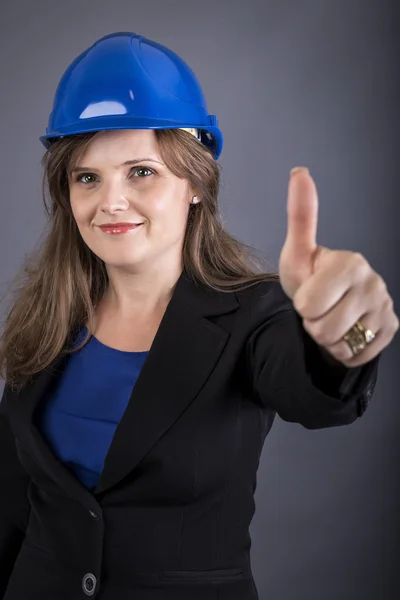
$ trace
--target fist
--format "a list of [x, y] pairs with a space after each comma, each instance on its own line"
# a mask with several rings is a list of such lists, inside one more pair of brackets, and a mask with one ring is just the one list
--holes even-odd
[[[355, 367], [370, 361], [376, 356], [390, 343], [399, 327], [399, 320], [393, 309], [393, 300], [382, 277], [374, 270], [360, 253], [346, 250], [333, 250], [316, 243], [319, 204], [316, 186], [307, 168], [292, 169], [289, 184], [287, 206], [287, 234], [279, 259], [279, 271], [281, 285], [285, 293], [293, 302], [293, 306], [302, 319], [303, 325], [309, 335], [336, 359], [348, 367]], [[375, 338], [355, 357], [343, 336], [354, 326], [358, 320], [375, 334]]]

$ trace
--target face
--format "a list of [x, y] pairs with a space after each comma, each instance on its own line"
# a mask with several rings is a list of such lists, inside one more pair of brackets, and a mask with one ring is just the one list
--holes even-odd
[[[76, 170], [69, 177], [70, 200], [72, 211], [82, 238], [89, 248], [104, 261], [107, 267], [136, 272], [156, 266], [162, 269], [181, 264], [182, 249], [190, 203], [194, 193], [187, 180], [181, 179], [168, 170], [158, 153], [156, 138], [153, 130], [120, 130], [105, 132], [93, 140], [76, 166]], [[114, 235], [103, 232], [99, 225], [120, 222], [143, 223], [138, 227], [120, 235]], [[125, 162], [140, 159], [134, 166]]]

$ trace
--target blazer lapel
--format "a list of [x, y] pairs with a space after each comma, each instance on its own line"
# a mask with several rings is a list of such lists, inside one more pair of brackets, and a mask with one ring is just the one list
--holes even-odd
[[[170, 428], [183, 412], [195, 399], [198, 392], [212, 371], [226, 344], [230, 334], [206, 318], [238, 309], [238, 302], [234, 293], [218, 292], [194, 283], [182, 272], [139, 376], [134, 386], [127, 406], [110, 445], [98, 483], [93, 493], [98, 494], [107, 490], [117, 483], [133, 469], [163, 434]], [[44, 393], [51, 390], [50, 386], [56, 385], [65, 368], [68, 358], [64, 356], [56, 359], [18, 394], [7, 388], [5, 395], [10, 424], [19, 441], [35, 461], [69, 494], [89, 507], [92, 494], [63, 464], [51, 451], [33, 421], [33, 413]]]

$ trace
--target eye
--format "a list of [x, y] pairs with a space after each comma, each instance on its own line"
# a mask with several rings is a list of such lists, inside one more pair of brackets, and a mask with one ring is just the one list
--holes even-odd
[[[94, 181], [86, 181], [82, 179], [84, 178], [92, 177], [96, 177], [94, 174], [90, 173], [84, 173], [77, 176], [76, 181], [80, 183], [87, 184], [94, 183]], [[132, 171], [134, 172], [147, 171], [152, 174], [154, 174], [154, 171], [146, 167], [143, 166], [140, 166], [132, 168], [131, 173]], [[147, 177], [147, 175], [145, 176], [140, 176], [137, 178], [143, 178]]]
[[[139, 166], [131, 170], [138, 172], [141, 171], [147, 171], [153, 174], [155, 173], [150, 169], [146, 167], [142, 166]], [[145, 178], [143, 177], [138, 177], [141, 178]]]
[[82, 178], [87, 177], [93, 177], [94, 175], [90, 173], [83, 173], [85, 174], [78, 175], [76, 179], [77, 182], [82, 183], [94, 183], [91, 181], [82, 181]]

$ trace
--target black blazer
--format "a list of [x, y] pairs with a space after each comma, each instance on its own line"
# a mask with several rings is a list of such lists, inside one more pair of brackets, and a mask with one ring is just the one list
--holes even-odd
[[0, 408], [0, 599], [4, 600], [82, 600], [89, 595], [104, 600], [256, 600], [258, 596], [251, 571], [249, 526], [254, 512], [254, 495], [260, 452], [277, 413], [286, 421], [297, 422], [310, 429], [352, 424], [365, 410], [375, 387], [380, 355], [363, 367], [336, 370], [325, 362], [317, 344], [308, 336], [291, 302], [277, 282], [265, 282], [240, 293], [216, 292], [193, 284], [182, 273], [107, 454], [98, 484], [92, 494], [54, 455], [34, 423], [32, 414], [43, 396], [61, 377], [68, 357], [58, 358], [18, 395], [6, 384]]

